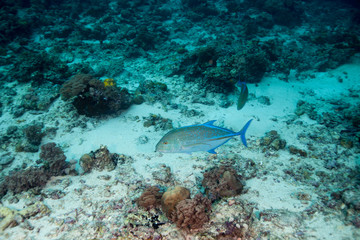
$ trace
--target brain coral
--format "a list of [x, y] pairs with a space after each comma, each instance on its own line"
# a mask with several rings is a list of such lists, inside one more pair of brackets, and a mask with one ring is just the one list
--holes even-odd
[[79, 94], [83, 91], [84, 91], [87, 86], [91, 80], [97, 80], [91, 75], [87, 74], [83, 74], [79, 73], [81, 74], [77, 74], [72, 77], [66, 82], [65, 82], [60, 90], [61, 97], [63, 100], [67, 100], [78, 95]]
[[152, 187], [148, 187], [137, 200], [137, 204], [142, 207], [148, 210], [157, 207], [161, 205], [161, 201], [162, 193], [160, 193], [160, 189], [159, 188], [155, 186], [150, 186]]
[[163, 195], [161, 199], [162, 210], [165, 215], [169, 218], [170, 218], [172, 213], [175, 209], [176, 205], [182, 200], [190, 198], [190, 191], [184, 187], [178, 186], [173, 187], [175, 188], [171, 188], [166, 191]]

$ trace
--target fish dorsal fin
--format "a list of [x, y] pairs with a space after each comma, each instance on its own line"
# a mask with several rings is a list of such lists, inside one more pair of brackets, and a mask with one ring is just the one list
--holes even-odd
[[201, 125], [211, 126], [215, 126], [212, 124], [217, 120], [213, 120], [209, 121]]

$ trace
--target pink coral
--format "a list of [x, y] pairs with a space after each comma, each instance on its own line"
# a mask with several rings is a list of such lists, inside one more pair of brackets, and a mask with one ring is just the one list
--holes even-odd
[[192, 199], [186, 199], [181, 201], [176, 205], [175, 209], [172, 213], [171, 219], [178, 227], [187, 231], [200, 229], [206, 223], [210, 220], [209, 216], [211, 211], [211, 202], [208, 198], [204, 197], [200, 194], [198, 194]]

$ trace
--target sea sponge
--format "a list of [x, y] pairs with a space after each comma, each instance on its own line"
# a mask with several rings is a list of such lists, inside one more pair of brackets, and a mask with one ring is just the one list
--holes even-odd
[[227, 197], [234, 196], [240, 194], [243, 188], [243, 185], [240, 180], [242, 178], [236, 172], [233, 168], [225, 166], [221, 166], [219, 167], [213, 168], [203, 174], [204, 178], [201, 185], [205, 188], [206, 193], [212, 201], [214, 201], [223, 197]]
[[170, 220], [174, 222], [178, 227], [187, 231], [194, 230], [202, 228], [204, 224], [210, 220], [209, 216], [211, 211], [211, 201], [207, 198], [201, 195], [202, 194], [198, 194], [192, 199], [186, 199], [179, 202], [176, 206], [174, 211], [172, 212]]
[[149, 210], [153, 208], [159, 207], [161, 204], [162, 193], [161, 193], [159, 188], [155, 186], [150, 186], [152, 187], [148, 187], [137, 200], [137, 204], [147, 210]]
[[113, 78], [108, 78], [104, 80], [104, 85], [105, 87], [109, 87], [116, 86], [116, 83]]
[[172, 213], [175, 209], [176, 205], [182, 200], [190, 198], [190, 191], [187, 189], [183, 187], [179, 186], [174, 186], [176, 187], [170, 188], [163, 194], [163, 195], [161, 199], [161, 204], [163, 213], [170, 219], [172, 215]]

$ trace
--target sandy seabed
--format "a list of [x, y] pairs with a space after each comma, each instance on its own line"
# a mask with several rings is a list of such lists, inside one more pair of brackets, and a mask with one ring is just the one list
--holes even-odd
[[[104, 145], [113, 153], [123, 154], [132, 158], [112, 171], [94, 171], [76, 176], [66, 176], [51, 178], [39, 197], [27, 192], [17, 195], [19, 202], [10, 201], [15, 196], [7, 196], [2, 202], [2, 206], [14, 210], [22, 210], [40, 201], [48, 208], [46, 211], [28, 216], [17, 226], [7, 228], [0, 233], [0, 239], [155, 239], [160, 236], [164, 239], [216, 239], [216, 231], [223, 231], [225, 222], [236, 222], [242, 229], [247, 228], [257, 234], [260, 239], [360, 239], [360, 230], [347, 221], [345, 211], [352, 211], [344, 205], [336, 209], [323, 208], [324, 191], [336, 190], [338, 185], [325, 182], [314, 172], [322, 171], [330, 175], [337, 171], [348, 168], [354, 169], [360, 162], [358, 144], [351, 149], [347, 149], [334, 143], [325, 143], [309, 138], [312, 132], [324, 128], [318, 122], [309, 118], [306, 114], [298, 116], [294, 113], [299, 100], [314, 104], [318, 113], [329, 111], [334, 108], [333, 102], [339, 100], [353, 104], [359, 104], [359, 98], [349, 96], [349, 90], [360, 92], [360, 63], [354, 60], [352, 64], [347, 64], [329, 72], [311, 74], [302, 80], [291, 78], [286, 82], [273, 77], [266, 77], [258, 86], [249, 85], [249, 99], [242, 111], [237, 111], [235, 104], [227, 108], [220, 108], [217, 104], [210, 106], [191, 102], [188, 92], [192, 88], [191, 83], [175, 84], [169, 79], [163, 79], [171, 90], [178, 93], [176, 100], [203, 114], [195, 117], [185, 117], [177, 110], [166, 110], [160, 104], [150, 105], [134, 105], [117, 117], [89, 122], [86, 129], [75, 128], [69, 132], [59, 130], [56, 136], [51, 139], [43, 139], [43, 143], [54, 141], [63, 149], [68, 160], [79, 160], [81, 156]], [[214, 203], [209, 223], [205, 225], [203, 230], [191, 233], [181, 231], [158, 212], [153, 210], [149, 213], [138, 209], [134, 200], [139, 197], [145, 186], [156, 185], [170, 186], [181, 185], [190, 189], [192, 196], [199, 192], [199, 180], [205, 170], [225, 162], [229, 158], [236, 158], [235, 166], [249, 172], [254, 171], [254, 175], [245, 180], [245, 189], [242, 194]], [[180, 154], [163, 154], [154, 152], [156, 143], [167, 131], [155, 131], [154, 127], [145, 128], [142, 120], [150, 114], [155, 114], [173, 120], [174, 127], [184, 126], [216, 120], [215, 125], [239, 131], [249, 119], [253, 119], [246, 136], [249, 148], [245, 148], [238, 137], [217, 149], [217, 156], [208, 153]], [[313, 155], [302, 156], [292, 154], [287, 148], [279, 150], [270, 150], [261, 145], [261, 138], [274, 129], [289, 146], [295, 146], [299, 149], [307, 149], [310, 142], [313, 149], [321, 150], [326, 148], [330, 151], [337, 149], [337, 162], [343, 166], [340, 170], [324, 168], [324, 160]], [[309, 170], [314, 181], [322, 182], [321, 186], [312, 185], [307, 181], [300, 181], [288, 174], [286, 170], [297, 169], [301, 166]], [[159, 215], [159, 221], [164, 223], [155, 230], [142, 225], [150, 215]], [[65, 103], [58, 98], [52, 105], [47, 114], [61, 112]], [[245, 223], [242, 215], [248, 207], [252, 209], [252, 224]], [[2, 129], [13, 122], [9, 115], [3, 114], [1, 121]], [[36, 161], [38, 154], [19, 154], [17, 161], [23, 157]], [[262, 104], [258, 99], [264, 96], [269, 97], [270, 105]], [[26, 121], [37, 120], [40, 116], [26, 116]], [[149, 140], [145, 143], [138, 142], [143, 135]], [[169, 177], [161, 176], [170, 169]], [[124, 226], [134, 226], [134, 222], [139, 224], [132, 228]], [[244, 164], [251, 161], [253, 165]], [[236, 102], [236, 94], [232, 100]], [[340, 134], [328, 132], [333, 135]]]

